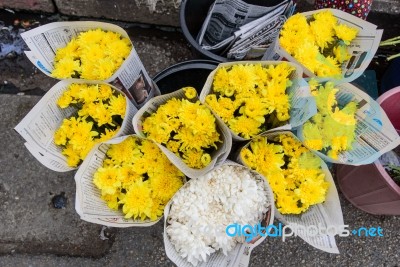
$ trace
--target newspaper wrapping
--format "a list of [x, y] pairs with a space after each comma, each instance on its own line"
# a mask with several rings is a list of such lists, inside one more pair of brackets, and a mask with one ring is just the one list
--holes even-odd
[[[310, 226], [320, 226], [325, 229], [329, 229], [329, 227], [335, 227], [335, 229], [340, 229], [344, 225], [343, 216], [337, 190], [331, 174], [327, 166], [323, 160], [321, 160], [321, 166], [322, 170], [325, 175], [325, 179], [329, 184], [329, 188], [324, 203], [314, 205], [305, 212], [299, 215], [282, 215], [275, 207], [276, 218], [284, 224], [289, 226], [295, 232], [296, 227], [306, 228]], [[339, 253], [335, 240], [334, 235], [325, 235], [320, 232], [319, 234], [310, 236], [298, 230], [295, 234], [314, 247], [323, 251], [331, 253]], [[293, 133], [286, 131], [277, 131], [277, 132], [261, 134], [269, 139], [271, 139], [280, 134], [288, 134], [297, 139]], [[240, 155], [240, 151], [250, 145], [250, 142], [239, 150], [237, 161], [246, 166]]]
[[205, 49], [216, 53], [223, 54], [227, 53], [227, 57], [237, 60], [243, 59], [260, 58], [278, 34], [285, 20], [294, 12], [295, 4], [290, 0], [286, 0], [274, 6], [261, 6], [248, 4], [240, 0], [227, 1], [225, 0], [217, 0], [212, 4], [198, 35], [197, 42]]
[[[356, 130], [355, 140], [352, 145], [352, 149], [339, 153], [337, 161], [327, 155], [315, 150], [311, 150], [324, 160], [328, 162], [351, 165], [363, 165], [372, 163], [376, 160], [383, 154], [397, 147], [400, 143], [400, 137], [384, 111], [377, 102], [373, 100], [370, 96], [351, 84], [346, 83], [334, 86], [340, 90], [336, 95], [339, 106], [344, 105], [351, 101], [356, 102], [358, 110], [355, 115], [356, 119]], [[297, 137], [304, 143], [304, 137], [302, 131], [302, 126], [297, 129]]]
[[[54, 68], [55, 58], [55, 54], [58, 49], [66, 46], [70, 40], [82, 32], [99, 28], [103, 30], [119, 33], [122, 37], [129, 38], [128, 34], [120, 27], [112, 24], [100, 22], [86, 21], [77, 21], [73, 22], [58, 22], [50, 23], [28, 31], [21, 34], [22, 37], [31, 51], [25, 51], [26, 55], [33, 64], [46, 75], [51, 76], [51, 73]], [[150, 78], [132, 44], [132, 51], [117, 71], [108, 79], [104, 81], [116, 87], [125, 93], [138, 109], [143, 106], [146, 101], [156, 95], [160, 94], [159, 90], [155, 83]]]
[[104, 200], [101, 199], [101, 191], [93, 184], [93, 176], [97, 169], [101, 167], [106, 156], [107, 151], [111, 145], [120, 143], [130, 136], [141, 139], [142, 138], [134, 134], [117, 137], [97, 145], [91, 151], [83, 162], [75, 175], [76, 189], [76, 195], [75, 208], [81, 219], [89, 222], [112, 227], [145, 227], [153, 225], [159, 221], [163, 216], [154, 221], [148, 219], [144, 221], [131, 219], [126, 219], [121, 211], [116, 211], [109, 208]]
[[241, 35], [238, 39], [229, 50], [227, 54], [228, 58], [237, 60], [246, 59], [252, 59], [261, 58], [264, 54], [267, 49], [273, 42], [279, 34], [281, 28], [286, 20], [286, 17], [283, 15], [279, 15], [281, 16], [274, 17], [257, 25], [252, 29]]
[[[54, 134], [65, 118], [69, 118], [77, 112], [77, 108], [71, 107], [63, 109], [57, 106], [57, 100], [69, 86], [74, 83], [97, 84], [105, 84], [104, 82], [86, 81], [75, 79], [63, 80], [52, 87], [32, 109], [21, 121], [14, 129], [25, 139], [25, 146], [37, 160], [49, 169], [59, 172], [65, 172], [77, 169], [68, 165], [65, 157], [62, 153], [62, 148], [54, 143]], [[133, 116], [137, 111], [136, 107], [126, 97], [126, 114], [121, 126], [120, 130], [116, 133], [115, 137], [134, 132], [131, 124], [131, 120]], [[115, 90], [119, 92], [118, 89], [110, 85]]]
[[274, 44], [269, 47], [262, 58], [262, 60], [287, 60], [298, 64], [302, 66], [304, 71], [304, 74], [309, 77], [315, 77], [320, 81], [324, 81], [331, 80], [337, 84], [339, 83], [350, 82], [358, 78], [366, 70], [373, 58], [378, 48], [382, 36], [383, 30], [377, 30], [377, 26], [340, 10], [334, 9], [321, 9], [319, 10], [302, 13], [305, 17], [309, 18], [314, 14], [327, 10], [331, 11], [340, 24], [344, 24], [350, 27], [358, 29], [359, 31], [355, 39], [350, 44], [348, 47], [348, 52], [351, 56], [349, 60], [342, 63], [342, 79], [336, 79], [324, 77], [319, 78], [313, 73], [299, 62], [282, 48], [279, 43], [279, 38], [276, 39]]
[[[248, 267], [250, 260], [250, 255], [253, 249], [263, 242], [268, 235], [263, 236], [258, 236], [249, 242], [241, 244], [237, 244], [233, 250], [229, 252], [226, 257], [221, 251], [217, 251], [211, 254], [207, 261], [196, 265], [199, 267]], [[193, 267], [193, 265], [179, 255], [170, 240], [166, 232], [168, 216], [173, 202], [173, 197], [164, 209], [164, 230], [163, 235], [165, 251], [170, 260], [179, 267]], [[266, 226], [273, 224], [275, 211], [272, 204], [274, 200], [272, 191], [269, 185], [263, 176], [249, 169], [257, 178], [264, 181], [264, 187], [270, 206], [263, 220]], [[221, 165], [229, 165], [245, 167], [234, 162], [227, 160]], [[181, 190], [191, 182], [189, 181], [179, 190]]]
[[[196, 178], [204, 174], [213, 169], [213, 167], [220, 164], [226, 160], [231, 150], [232, 144], [232, 138], [229, 130], [221, 120], [217, 116], [216, 121], [217, 131], [219, 132], [222, 142], [217, 145], [217, 150], [211, 154], [211, 162], [205, 167], [201, 169], [194, 169], [185, 164], [182, 159], [177, 156], [163, 145], [156, 143], [162, 151], [169, 159], [172, 162], [189, 178]], [[159, 106], [165, 103], [170, 99], [175, 98], [180, 99], [184, 98], [184, 90], [181, 89], [174, 92], [152, 98], [134, 115], [132, 122], [135, 133], [144, 138], [146, 137], [142, 130], [142, 125], [143, 121], [147, 115], [156, 112]]]
[[[317, 110], [314, 97], [310, 94], [310, 89], [306, 81], [302, 78], [303, 72], [299, 65], [289, 62], [284, 62], [290, 65], [295, 69], [289, 78], [292, 82], [291, 86], [287, 88], [287, 92], [290, 97], [290, 119], [287, 125], [267, 130], [269, 131], [284, 130], [288, 130], [299, 127], [311, 117], [316, 114]], [[208, 77], [200, 95], [200, 101], [206, 105], [205, 102], [206, 96], [213, 92], [212, 86], [214, 77], [219, 68], [223, 67], [228, 68], [236, 64], [255, 64], [255, 61], [236, 61], [238, 62], [221, 63]], [[278, 61], [257, 61], [256, 63], [264, 66], [273, 65], [275, 66], [282, 63]], [[234, 141], [241, 141], [250, 140], [241, 137], [229, 129], [230, 132]], [[217, 114], [213, 110], [214, 115], [219, 118]]]

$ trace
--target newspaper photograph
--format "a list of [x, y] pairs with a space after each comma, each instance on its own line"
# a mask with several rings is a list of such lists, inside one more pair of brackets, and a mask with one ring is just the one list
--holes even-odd
[[[25, 145], [35, 158], [45, 166], [53, 171], [64, 172], [75, 170], [76, 168], [70, 167], [67, 163], [66, 157], [62, 153], [62, 148], [54, 143], [54, 135], [57, 130], [65, 119], [70, 117], [77, 113], [77, 109], [74, 107], [61, 108], [57, 105], [57, 101], [63, 93], [72, 83], [99, 84], [106, 84], [102, 82], [87, 81], [70, 79], [71, 80], [63, 80], [59, 82], [50, 89], [21, 121], [14, 129], [26, 140]], [[134, 114], [138, 111], [133, 104], [127, 100], [126, 103], [126, 114], [121, 126], [120, 130], [116, 133], [115, 137], [134, 132], [131, 124], [131, 120]], [[118, 91], [118, 89], [111, 86], [114, 90]]]
[[[390, 121], [385, 112], [376, 101], [367, 94], [352, 84], [346, 83], [335, 86], [340, 90], [336, 95], [339, 106], [343, 105], [351, 101], [357, 102], [356, 123], [356, 130], [355, 140], [352, 145], [352, 149], [347, 151], [340, 152], [337, 160], [327, 156], [319, 151], [313, 150], [319, 157], [328, 162], [351, 165], [362, 165], [369, 164], [377, 160], [383, 154], [390, 151], [400, 145], [400, 137], [396, 130]], [[304, 143], [304, 137], [302, 131], [302, 126], [297, 129], [297, 137]]]
[[[218, 131], [222, 140], [218, 145], [217, 149], [211, 155], [211, 162], [205, 167], [201, 169], [190, 168], [184, 161], [164, 146], [158, 143], [156, 144], [169, 159], [172, 162], [189, 178], [196, 178], [208, 172], [226, 160], [231, 150], [232, 144], [232, 138], [230, 131], [220, 119], [216, 117], [216, 123]], [[143, 138], [147, 137], [143, 132], [142, 123], [146, 116], [157, 111], [158, 107], [173, 98], [181, 99], [184, 98], [184, 90], [182, 89], [169, 94], [161, 95], [153, 98], [146, 103], [134, 116], [132, 120], [133, 127], [136, 134]]]
[[300, 13], [309, 18], [314, 14], [328, 10], [332, 12], [334, 17], [337, 18], [338, 22], [359, 30], [357, 35], [347, 48], [350, 55], [351, 55], [349, 59], [344, 61], [342, 65], [342, 79], [324, 78], [319, 78], [311, 71], [304, 66], [280, 46], [279, 41], [279, 37], [275, 39], [274, 43], [268, 48], [262, 58], [262, 60], [287, 60], [298, 64], [303, 67], [304, 73], [308, 77], [314, 77], [320, 81], [325, 81], [330, 80], [336, 84], [350, 82], [360, 77], [367, 68], [372, 60], [379, 46], [383, 31], [377, 29], [377, 26], [340, 10], [334, 9], [321, 9], [319, 10]]
[[[57, 49], [65, 47], [70, 41], [81, 33], [89, 30], [100, 29], [107, 31], [118, 33], [122, 36], [129, 39], [128, 33], [120, 27], [109, 23], [86, 21], [75, 21], [73, 22], [56, 22], [47, 24], [22, 33], [21, 36], [31, 51], [24, 51], [29, 60], [40, 70], [45, 74], [51, 77], [55, 62], [55, 57]], [[133, 45], [132, 44], [131, 52], [116, 72], [109, 78], [103, 81], [116, 87], [125, 93], [134, 105], [139, 109], [147, 100], [160, 93], [157, 87], [153, 82], [144, 67]]]
[[[325, 181], [329, 183], [328, 191], [324, 203], [313, 205], [307, 211], [297, 215], [293, 215], [281, 214], [275, 206], [275, 215], [277, 219], [285, 225], [287, 225], [293, 230], [292, 234], [295, 233], [307, 243], [320, 250], [330, 253], [340, 253], [336, 244], [334, 235], [320, 233], [313, 235], [309, 235], [301, 230], [297, 231], [296, 229], [306, 229], [309, 227], [320, 227], [324, 229], [328, 229], [328, 227], [339, 229], [344, 225], [343, 216], [337, 190], [332, 176], [325, 162], [321, 159], [320, 161], [322, 170], [325, 175]], [[281, 134], [288, 134], [297, 139], [297, 138], [293, 133], [286, 131], [278, 131], [271, 133], [267, 133], [260, 135], [268, 138], [266, 139], [271, 139]], [[237, 159], [237, 162], [246, 166], [239, 152]], [[249, 146], [249, 143], [239, 150], [241, 150]]]
[[239, 60], [245, 58], [257, 58], [261, 57], [261, 49], [264, 53], [267, 48], [271, 44], [282, 26], [285, 19], [293, 14], [295, 6], [293, 0], [286, 0], [274, 6], [263, 6], [251, 5], [239, 0], [228, 1], [224, 0], [217, 0], [210, 8], [209, 12], [198, 35], [197, 42], [205, 49], [223, 55], [227, 54], [228, 58]]

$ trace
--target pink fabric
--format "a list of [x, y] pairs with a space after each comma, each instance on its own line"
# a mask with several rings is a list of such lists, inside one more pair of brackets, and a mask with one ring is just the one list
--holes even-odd
[[372, 0], [315, 0], [315, 9], [329, 8], [333, 8], [341, 10], [361, 18], [365, 20], [367, 17], [371, 9]]

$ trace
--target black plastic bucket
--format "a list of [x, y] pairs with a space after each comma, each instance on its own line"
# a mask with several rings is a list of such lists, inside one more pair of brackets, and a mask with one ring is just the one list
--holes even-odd
[[185, 61], [171, 66], [155, 75], [153, 79], [159, 88], [162, 94], [167, 94], [187, 86], [195, 87], [199, 95], [207, 78], [212, 71], [218, 66], [219, 62], [210, 60], [191, 60], [189, 61]]
[[[216, 0], [182, 0], [180, 10], [180, 23], [183, 33], [185, 37], [192, 47], [192, 49], [199, 57], [214, 60], [220, 62], [231, 61], [225, 57], [220, 56], [203, 49], [197, 42], [196, 39], [206, 17], [210, 7]], [[263, 6], [273, 6], [283, 1], [283, 0], [247, 0], [244, 2], [251, 4]]]

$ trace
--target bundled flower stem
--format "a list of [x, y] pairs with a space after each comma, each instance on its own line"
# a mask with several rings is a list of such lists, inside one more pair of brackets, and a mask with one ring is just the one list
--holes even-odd
[[[396, 46], [396, 44], [400, 44], [400, 36], [399, 36], [389, 39], [386, 40], [381, 42], [380, 44], [381, 48], [383, 46], [392, 46], [390, 45]], [[395, 54], [388, 57], [387, 60], [391, 60], [397, 57], [400, 57], [400, 53], [396, 54]]]
[[109, 208], [116, 210], [121, 209], [126, 218], [130, 218], [143, 220], [148, 219], [154, 221], [158, 219], [162, 216], [165, 205], [183, 184], [184, 175], [176, 168], [152, 141], [129, 136], [121, 143], [111, 145], [106, 154], [107, 156], [103, 162], [103, 166], [95, 171], [93, 182], [101, 191], [101, 198], [106, 201]]
[[285, 23], [281, 31], [279, 40], [282, 47], [291, 55], [313, 73], [320, 77], [327, 77], [342, 78], [341, 66], [350, 59], [350, 55], [347, 50], [347, 47], [353, 39], [357, 36], [358, 30], [343, 24], [339, 24], [337, 20], [330, 11], [322, 11], [315, 14], [310, 18], [307, 19], [305, 16], [299, 13], [289, 18]]
[[114, 90], [108, 84], [92, 84], [78, 83], [71, 84], [58, 100], [57, 103], [60, 108], [74, 107], [78, 109], [77, 114], [69, 118], [64, 119], [62, 123], [54, 135], [54, 143], [62, 147], [62, 154], [67, 157], [67, 164], [72, 167], [78, 166], [85, 158], [88, 153], [96, 143], [102, 142], [112, 138], [119, 130], [125, 116], [127, 103], [124, 95]]
[[235, 247], [237, 243], [244, 243], [244, 236], [229, 237], [226, 233], [227, 226], [233, 223], [255, 225], [261, 221], [270, 204], [263, 179], [243, 166], [235, 166], [226, 164], [212, 170], [205, 175], [189, 182], [173, 197], [169, 214], [168, 213], [166, 232], [177, 253], [195, 266], [202, 262], [206, 262], [208, 257], [217, 250], [221, 250], [225, 255]]
[[196, 90], [192, 87], [185, 87], [185, 98], [181, 99], [173, 98], [169, 100], [164, 104], [158, 107], [157, 111], [145, 118], [142, 125], [143, 131], [147, 137], [166, 147], [184, 161], [189, 167], [199, 169], [206, 167], [211, 161], [211, 153], [217, 149], [217, 143], [221, 142], [219, 133], [217, 130], [216, 119], [208, 108], [200, 103], [198, 99]]
[[262, 132], [281, 125], [289, 120], [290, 100], [286, 90], [292, 84], [289, 78], [294, 68], [286, 63], [281, 63], [277, 65], [262, 66], [261, 64], [236, 64], [229, 68], [222, 67], [217, 70], [213, 81], [212, 92], [206, 96], [205, 101], [211, 108], [228, 126], [234, 133], [244, 138], [249, 139]]
[[105, 80], [111, 77], [129, 55], [132, 48], [132, 45], [129, 39], [123, 37], [118, 33], [108, 31], [104, 31], [100, 29], [96, 29], [80, 33], [77, 37], [73, 38], [64, 48], [59, 48], [56, 52], [54, 69], [51, 74], [53, 77], [62, 79], [71, 78], [80, 78], [90, 80]]
[[339, 90], [335, 88], [332, 82], [325, 83], [325, 86], [319, 84], [314, 80], [310, 80], [309, 84], [313, 95], [315, 96], [318, 111], [319, 112], [304, 124], [302, 130], [304, 139], [304, 143], [308, 148], [320, 151], [325, 154], [334, 159], [337, 159], [340, 152], [350, 150], [352, 149], [352, 144], [355, 139], [356, 122], [355, 114], [357, 111], [357, 103], [351, 101], [341, 108], [339, 105], [336, 98], [336, 94]]
[[275, 204], [281, 214], [299, 214], [308, 210], [310, 206], [324, 202], [329, 184], [325, 179], [325, 175], [321, 168], [321, 159], [315, 155], [301, 144], [299, 141], [289, 134], [279, 134], [271, 140], [261, 136], [251, 141], [249, 145], [241, 150], [240, 155], [243, 162], [249, 167], [262, 174], [268, 181], [274, 194]]

